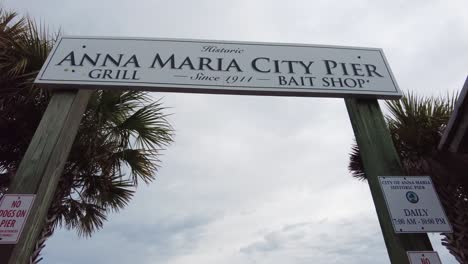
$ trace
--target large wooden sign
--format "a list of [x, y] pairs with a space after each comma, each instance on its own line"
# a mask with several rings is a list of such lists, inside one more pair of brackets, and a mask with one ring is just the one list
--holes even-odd
[[382, 49], [332, 46], [268, 43], [168, 39], [117, 38], [95, 37], [73, 37], [69, 36], [60, 38], [36, 79], [36, 83], [43, 87], [98, 89], [139, 89], [152, 91], [268, 95], [309, 96], [345, 97], [353, 96], [380, 98], [400, 98], [401, 94], [383, 53]]

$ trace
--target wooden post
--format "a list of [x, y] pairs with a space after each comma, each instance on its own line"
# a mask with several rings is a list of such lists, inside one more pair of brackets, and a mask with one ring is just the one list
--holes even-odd
[[360, 151], [361, 158], [363, 162], [364, 170], [367, 177], [376, 210], [389, 256], [392, 264], [409, 264], [409, 260], [405, 251], [431, 251], [433, 250], [427, 234], [395, 234], [392, 224], [378, 180], [377, 176], [403, 176], [403, 170], [382, 113], [376, 99], [345, 99], [346, 106]]
[[42, 229], [60, 177], [77, 132], [81, 120], [84, 113], [92, 91], [84, 90], [69, 90], [67, 91], [58, 91], [54, 93], [29, 146], [11, 183], [8, 193], [15, 194], [36, 194], [35, 200], [18, 242], [16, 245], [0, 245], [0, 263], [17, 264], [29, 264], [31, 254], [34, 248], [37, 239]]

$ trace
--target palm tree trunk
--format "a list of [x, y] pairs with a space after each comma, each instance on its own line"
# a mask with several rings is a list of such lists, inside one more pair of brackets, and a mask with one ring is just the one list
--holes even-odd
[[45, 248], [47, 239], [51, 237], [54, 234], [57, 218], [59, 215], [59, 209], [63, 199], [65, 197], [69, 194], [71, 187], [71, 181], [67, 180], [63, 175], [59, 183], [51, 205], [48, 211], [46, 221], [42, 230], [38, 238], [33, 251], [30, 258], [30, 264], [36, 264], [40, 262], [43, 258], [41, 256], [41, 251]]
[[43, 258], [41, 257], [41, 253], [45, 246], [45, 243], [47, 239], [51, 237], [54, 231], [54, 223], [56, 219], [57, 215], [52, 215], [51, 217], [47, 217], [45, 225], [39, 236], [32, 254], [30, 260], [30, 264], [36, 264], [40, 262]]

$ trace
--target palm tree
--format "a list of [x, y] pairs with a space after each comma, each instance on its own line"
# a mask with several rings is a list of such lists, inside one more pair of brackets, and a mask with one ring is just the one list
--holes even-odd
[[[437, 147], [447, 123], [453, 111], [457, 96], [448, 96], [444, 98], [431, 98], [419, 97], [412, 94], [405, 94], [401, 101], [387, 101], [386, 105], [389, 110], [390, 114], [385, 117], [395, 146], [406, 174], [415, 176], [430, 175], [453, 228], [453, 234], [443, 234], [443, 243], [460, 263], [468, 263], [468, 179], [465, 174], [468, 166], [468, 160], [466, 156], [440, 151]], [[349, 169], [353, 177], [362, 180], [367, 180], [364, 172], [358, 146], [354, 143], [350, 155]]]
[[[92, 96], [82, 120], [49, 211], [46, 224], [38, 240], [36, 249], [31, 257], [31, 264], [41, 261], [40, 254], [46, 240], [58, 226], [76, 230], [80, 236], [88, 236], [102, 227], [108, 213], [124, 208], [131, 199], [139, 182], [149, 183], [154, 180], [159, 163], [158, 157], [162, 149], [172, 142], [173, 131], [167, 120], [161, 101], [153, 99], [148, 93], [136, 91], [96, 91]], [[50, 92], [36, 88], [32, 82], [46, 58], [56, 38], [48, 35], [46, 31], [27, 18], [18, 18], [17, 14], [0, 10], [0, 196], [8, 190], [8, 185], [16, 171], [50, 98]]]

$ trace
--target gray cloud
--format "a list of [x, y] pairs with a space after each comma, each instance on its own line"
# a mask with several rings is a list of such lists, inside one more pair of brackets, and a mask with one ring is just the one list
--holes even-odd
[[[269, 263], [262, 260], [266, 258], [282, 258], [286, 255], [294, 260], [294, 263], [373, 263], [368, 253], [373, 251], [373, 254], [383, 256], [377, 263], [388, 263], [388, 259], [385, 255], [385, 250], [379, 246], [383, 241], [382, 235], [378, 232], [370, 231], [368, 223], [373, 223], [372, 219], [364, 218], [360, 220], [360, 225], [356, 225], [355, 219], [337, 219], [333, 221], [326, 221], [320, 220], [303, 223], [290, 224], [266, 234], [259, 240], [241, 248], [240, 252], [247, 255], [251, 259], [255, 259], [255, 263]], [[334, 230], [328, 230], [333, 225]]]
[[[196, 246], [204, 229], [212, 220], [204, 216], [192, 216], [183, 218], [171, 217], [170, 220], [153, 221], [146, 223], [139, 221], [132, 223], [125, 221], [120, 223], [112, 221], [106, 225], [105, 229], [96, 234], [91, 240], [81, 239], [73, 239], [72, 241], [77, 245], [80, 250], [70, 250], [68, 244], [56, 243], [52, 242], [47, 246], [54, 249], [49, 256], [56, 263], [67, 263], [71, 264], [84, 263], [111, 263], [106, 261], [115, 258], [112, 263], [145, 263], [148, 261], [148, 253], [154, 255], [152, 261], [165, 262], [175, 255], [181, 255], [190, 253]], [[59, 232], [57, 235], [60, 240], [66, 234]], [[83, 254], [83, 252], [99, 252], [98, 256], [95, 254]], [[64, 250], [69, 253], [63, 256], [60, 250]]]

